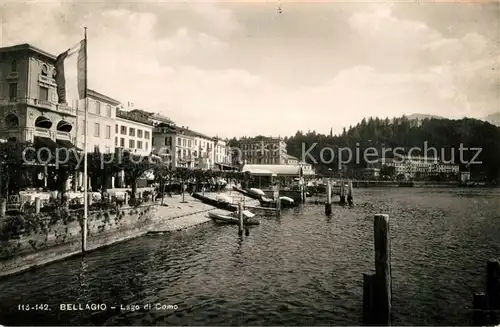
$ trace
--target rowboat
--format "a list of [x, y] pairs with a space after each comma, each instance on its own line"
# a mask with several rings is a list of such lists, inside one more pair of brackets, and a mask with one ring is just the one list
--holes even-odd
[[[208, 216], [217, 222], [221, 222], [231, 224], [239, 224], [239, 220], [237, 217], [210, 212], [209, 211]], [[250, 218], [244, 218], [244, 225], [260, 225], [260, 220], [254, 220]]]

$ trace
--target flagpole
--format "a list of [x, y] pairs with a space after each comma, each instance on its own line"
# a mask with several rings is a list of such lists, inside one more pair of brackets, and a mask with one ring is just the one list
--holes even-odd
[[88, 110], [87, 87], [87, 82], [88, 78], [87, 73], [87, 27], [84, 27], [84, 43], [85, 47], [84, 52], [85, 57], [84, 68], [85, 79], [84, 82], [84, 120], [85, 124], [84, 129], [85, 129], [84, 138], [84, 148], [83, 152], [84, 156], [84, 214], [82, 228], [82, 252], [86, 252], [87, 244], [87, 230], [88, 208], [88, 183], [87, 160], [87, 145], [88, 123]]

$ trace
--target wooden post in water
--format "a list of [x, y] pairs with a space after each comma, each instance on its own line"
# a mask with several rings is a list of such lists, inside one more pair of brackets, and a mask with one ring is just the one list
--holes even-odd
[[41, 201], [39, 197], [36, 197], [35, 200], [35, 213], [38, 214], [40, 213], [41, 203]]
[[488, 310], [500, 310], [500, 265], [499, 261], [494, 259], [490, 259], [487, 263], [486, 291], [486, 294], [488, 302]]
[[374, 218], [375, 255], [375, 294], [374, 323], [378, 325], [389, 325], [391, 320], [391, 297], [392, 289], [391, 266], [391, 253], [389, 226], [389, 216], [385, 214], [377, 214]]
[[375, 300], [374, 295], [374, 288], [375, 274], [371, 273], [364, 273], [363, 276], [363, 324], [367, 325], [372, 323], [373, 319], [373, 315], [374, 303]]
[[344, 181], [342, 180], [339, 182], [341, 183], [340, 188], [340, 203], [341, 205], [345, 204], [346, 200], [345, 202], [345, 188]]
[[243, 216], [243, 203], [239, 202], [238, 207], [238, 212], [239, 224], [238, 233], [241, 237], [243, 234], [244, 225]]
[[0, 198], [0, 218], [4, 218], [6, 215], [6, 208], [7, 200], [4, 198]]
[[488, 324], [487, 321], [487, 313], [488, 301], [485, 293], [475, 293], [473, 296], [473, 321], [474, 326], [485, 326]]
[[332, 188], [331, 181], [332, 180], [328, 179], [327, 184], [327, 199], [325, 205], [325, 215], [329, 216], [332, 212]]
[[279, 194], [278, 192], [278, 196], [276, 200], [276, 216], [279, 218], [281, 215], [281, 199], [279, 195]]
[[353, 184], [351, 180], [349, 180], [348, 183], [348, 188], [347, 201], [349, 205], [353, 205]]

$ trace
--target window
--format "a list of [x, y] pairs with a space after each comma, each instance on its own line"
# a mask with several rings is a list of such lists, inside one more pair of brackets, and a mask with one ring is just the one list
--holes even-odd
[[142, 141], [137, 141], [137, 147], [138, 149], [142, 149]]
[[181, 139], [179, 138], [177, 138], [177, 145], [180, 146], [181, 144]]
[[111, 151], [110, 152], [110, 147], [106, 146], [105, 147], [105, 153], [110, 153]]
[[135, 146], [135, 141], [133, 140], [129, 140], [129, 148], [134, 148]]
[[145, 150], [148, 151], [148, 142], [145, 142]]
[[17, 83], [11, 83], [13, 84], [9, 84], [9, 99], [10, 101], [14, 101], [17, 100]]
[[117, 135], [119, 131], [119, 127], [117, 123], [115, 126], [115, 132]]
[[125, 139], [124, 138], [120, 138], [120, 146], [123, 147], [125, 146]]
[[111, 126], [107, 125], [106, 128], [106, 136], [105, 134], [106, 139], [111, 139]]
[[94, 152], [100, 152], [99, 145], [94, 145]]
[[127, 127], [125, 126], [121, 126], [120, 134], [122, 135], [126, 135], [127, 133]]
[[112, 115], [111, 105], [107, 104], [109, 105], [106, 105], [106, 113], [107, 117], [111, 117]]
[[42, 101], [48, 101], [48, 88], [40, 86], [39, 89], [39, 100]]
[[182, 141], [182, 146], [185, 147], [186, 147], [186, 141], [184, 138]]
[[138, 138], [142, 138], [143, 136], [143, 130], [138, 129], [137, 132], [137, 136]]
[[83, 125], [81, 129], [81, 135], [85, 135], [86, 122], [87, 121], [83, 120]]
[[94, 135], [95, 137], [99, 137], [100, 135], [100, 125], [99, 123], [95, 123], [94, 126]]
[[[152, 146], [156, 145], [155, 144], [155, 139], [153, 139], [152, 142]], [[146, 144], [147, 146], [147, 143]]]
[[144, 137], [145, 139], [149, 139], [150, 138], [150, 134], [149, 131], [145, 131], [144, 133]]
[[101, 113], [100, 107], [100, 103], [99, 101], [95, 101], [95, 113], [98, 115], [102, 114]]
[[11, 72], [13, 73], [17, 72], [17, 64], [16, 60], [13, 60], [11, 64]]
[[118, 137], [115, 137], [115, 145], [117, 148], [118, 144]]
[[134, 136], [135, 138], [135, 128], [129, 128], [129, 136]]

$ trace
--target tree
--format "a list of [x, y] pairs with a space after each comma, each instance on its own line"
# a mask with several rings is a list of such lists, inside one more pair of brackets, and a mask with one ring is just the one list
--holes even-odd
[[159, 161], [158, 159], [152, 156], [143, 156], [135, 155], [126, 151], [123, 155], [121, 162], [118, 163], [117, 168], [125, 171], [125, 175], [126, 183], [131, 186], [131, 199], [135, 200], [135, 196], [137, 189], [137, 180], [144, 175], [145, 172], [153, 168], [155, 163]]
[[155, 182], [159, 183], [159, 187], [160, 191], [162, 194], [161, 201], [161, 205], [163, 205], [164, 199], [164, 197], [165, 185], [170, 178], [172, 172], [169, 165], [166, 165], [161, 162], [155, 165], [154, 164], [153, 170], [155, 181]]
[[10, 142], [5, 143], [0, 143], [0, 197], [4, 197], [11, 193], [16, 193], [21, 189], [29, 185], [31, 182], [27, 175], [28, 171], [35, 168], [25, 164], [30, 163], [36, 165], [37, 161], [36, 153], [33, 151], [24, 151], [33, 145], [28, 142], [24, 143]]
[[194, 176], [194, 172], [191, 169], [183, 167], [180, 167], [175, 169], [174, 173], [177, 179], [178, 178], [181, 182], [182, 203], [186, 203], [185, 198], [185, 183]]

